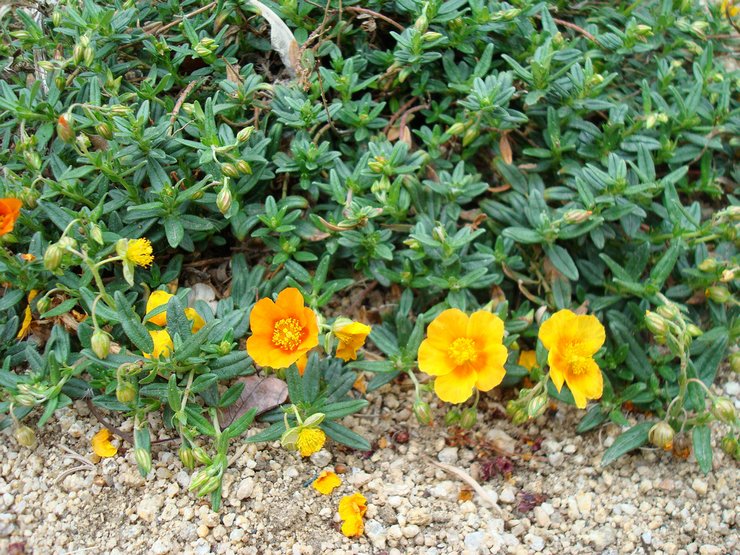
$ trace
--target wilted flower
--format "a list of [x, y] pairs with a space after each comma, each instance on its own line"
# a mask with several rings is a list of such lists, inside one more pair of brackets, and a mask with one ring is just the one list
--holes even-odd
[[318, 345], [318, 326], [315, 313], [309, 308], [304, 306], [303, 296], [296, 288], [288, 288], [280, 292], [275, 302], [268, 298], [260, 299], [252, 309], [250, 316], [250, 325], [252, 334], [247, 341], [247, 351], [254, 361], [261, 366], [276, 368], [286, 368], [297, 361], [311, 349]]
[[111, 434], [108, 429], [103, 428], [93, 436], [91, 443], [94, 453], [100, 457], [113, 457], [119, 449], [110, 442]]
[[340, 518], [344, 521], [341, 529], [343, 534], [348, 537], [357, 537], [361, 536], [364, 530], [364, 524], [362, 518], [367, 510], [365, 497], [358, 492], [352, 495], [343, 497], [340, 501], [338, 510]]
[[569, 310], [565, 309], [559, 311], [541, 325], [538, 337], [549, 351], [548, 358], [551, 379], [559, 392], [564, 382], [568, 385], [578, 408], [586, 408], [587, 400], [601, 398], [603, 387], [603, 378], [599, 367], [593, 358], [605, 341], [605, 328], [594, 315], [577, 315]]
[[320, 493], [324, 495], [328, 495], [332, 493], [332, 491], [342, 483], [342, 481], [333, 471], [323, 470], [312, 484], [314, 488]]
[[326, 440], [326, 436], [324, 431], [317, 427], [305, 427], [299, 431], [296, 443], [296, 447], [303, 457], [307, 457], [321, 450]]
[[336, 356], [345, 361], [356, 360], [357, 356], [357, 350], [363, 346], [367, 337], [371, 331], [371, 327], [367, 325], [344, 318], [338, 318], [332, 327], [332, 332], [339, 341], [339, 344], [336, 350]]
[[500, 384], [505, 374], [504, 364], [507, 358], [507, 351], [503, 344], [504, 324], [498, 316], [483, 310], [475, 312], [469, 317], [463, 312], [457, 309], [449, 309], [444, 311], [431, 322], [427, 330], [427, 338], [421, 343], [418, 353], [418, 364], [421, 371], [436, 377], [434, 385], [435, 392], [441, 400], [452, 403], [462, 403], [471, 397], [474, 387], [485, 392]]

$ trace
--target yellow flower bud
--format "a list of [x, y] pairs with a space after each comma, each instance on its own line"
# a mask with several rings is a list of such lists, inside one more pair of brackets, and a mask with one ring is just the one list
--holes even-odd
[[445, 425], [450, 426], [457, 424], [461, 420], [462, 416], [461, 412], [456, 408], [452, 408], [446, 413], [444, 421], [445, 421]]
[[548, 397], [546, 393], [544, 393], [535, 397], [530, 400], [527, 406], [527, 414], [529, 418], [535, 418], [543, 414], [547, 408], [548, 402]]
[[124, 404], [130, 403], [134, 401], [136, 396], [136, 387], [131, 382], [125, 381], [121, 381], [117, 383], [116, 392], [116, 397], [118, 401]]
[[242, 174], [251, 175], [252, 173], [252, 169], [250, 164], [244, 160], [238, 160], [235, 165], [238, 172]]
[[706, 258], [698, 265], [698, 269], [704, 272], [712, 272], [717, 269], [718, 265], [718, 261], [714, 258]]
[[45, 252], [43, 260], [45, 268], [50, 271], [55, 271], [60, 267], [62, 260], [63, 255], [63, 251], [59, 244], [55, 243], [50, 245]]
[[460, 122], [456, 122], [448, 129], [447, 133], [454, 136], [459, 135], [465, 131], [466, 127], [465, 123]]
[[677, 320], [680, 316], [680, 311], [676, 305], [672, 303], [668, 303], [658, 307], [656, 310], [659, 315], [668, 320], [673, 321]]
[[725, 436], [721, 441], [721, 447], [724, 452], [729, 455], [733, 456], [737, 455], [739, 445], [737, 439], [731, 436]]
[[711, 286], [705, 290], [705, 294], [707, 298], [717, 303], [725, 303], [732, 297], [729, 291], [726, 287], [720, 286]]
[[229, 186], [224, 186], [219, 192], [216, 200], [216, 204], [220, 212], [224, 215], [226, 215], [231, 207], [232, 203], [232, 195]]
[[567, 223], [572, 224], [579, 224], [584, 222], [588, 220], [594, 212], [590, 211], [591, 210], [574, 209], [568, 211], [564, 214], [563, 218]]
[[715, 401], [712, 407], [712, 412], [717, 419], [728, 424], [733, 422], [736, 416], [733, 402], [729, 398], [723, 397], [718, 397]]
[[185, 445], [181, 445], [178, 451], [179, 457], [184, 467], [190, 470], [194, 468], [195, 464], [195, 460], [193, 450]]
[[57, 134], [62, 141], [69, 143], [73, 142], [75, 138], [75, 133], [72, 126], [73, 122], [73, 115], [69, 112], [58, 117], [56, 131], [57, 129]]
[[730, 355], [730, 366], [734, 373], [740, 374], [740, 351], [736, 351]]
[[667, 332], [667, 325], [665, 319], [660, 315], [650, 311], [646, 311], [645, 318], [645, 323], [649, 331], [658, 337], [664, 336]]
[[152, 464], [151, 457], [149, 451], [143, 448], [136, 448], [134, 452], [134, 456], [140, 471], [143, 476], [147, 475], [151, 472], [152, 468]]
[[254, 129], [253, 125], [242, 129], [238, 132], [236, 138], [239, 143], [246, 142], [250, 137]]
[[202, 447], [196, 446], [192, 450], [195, 460], [204, 465], [209, 465], [213, 462], [211, 458]]
[[226, 176], [234, 178], [239, 177], [239, 172], [234, 164], [229, 163], [225, 163], [221, 165], [221, 172]]
[[650, 429], [648, 438], [651, 444], [665, 450], [669, 450], [672, 448], [672, 444], [675, 433], [672, 427], [666, 421], [661, 421], [657, 423]]

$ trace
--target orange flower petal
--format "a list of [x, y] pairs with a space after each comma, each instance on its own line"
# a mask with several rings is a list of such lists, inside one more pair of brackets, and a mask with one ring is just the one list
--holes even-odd
[[337, 487], [341, 485], [342, 481], [334, 472], [326, 470], [321, 472], [317, 479], [312, 484], [314, 488], [320, 493], [324, 495], [329, 495]]
[[587, 371], [577, 374], [566, 374], [566, 382], [574, 398], [577, 407], [582, 409], [586, 407], [588, 399], [597, 399], [601, 397], [603, 392], [603, 377], [600, 369], [594, 360], [589, 360]]
[[504, 330], [504, 324], [500, 317], [487, 311], [480, 310], [473, 313], [468, 321], [466, 333], [467, 337], [474, 339], [478, 344], [483, 345], [494, 342], [499, 344], [503, 342]]
[[289, 313], [279, 307], [269, 298], [263, 298], [258, 301], [251, 310], [250, 317], [250, 327], [253, 334], [267, 334], [272, 335], [275, 322], [281, 319], [289, 316]]
[[[159, 307], [167, 304], [173, 295], [163, 290], [157, 290], [152, 292], [147, 301], [146, 308], [146, 312], [147, 314]], [[166, 310], [150, 318], [148, 321], [163, 328], [166, 324]]]
[[448, 374], [436, 377], [434, 384], [434, 390], [438, 397], [443, 401], [455, 404], [462, 403], [471, 397], [477, 380], [477, 373], [473, 367], [468, 364], [456, 368]]
[[477, 379], [475, 386], [482, 391], [488, 391], [501, 383], [506, 373], [504, 366], [508, 356], [508, 352], [505, 346], [498, 344], [490, 348], [482, 357], [483, 366], [477, 369]]
[[458, 337], [463, 337], [466, 335], [469, 318], [465, 313], [458, 309], [447, 309], [440, 313], [429, 325], [427, 331], [427, 336], [434, 340], [438, 339], [448, 344]]
[[428, 338], [421, 342], [418, 352], [418, 366], [421, 371], [432, 376], [440, 376], [448, 374], [455, 369], [455, 364], [449, 357], [447, 353], [446, 346], [440, 349], [440, 347]]
[[303, 296], [297, 288], [290, 287], [281, 291], [278, 295], [275, 304], [288, 312], [294, 312], [298, 309], [303, 307], [305, 302]]
[[563, 336], [573, 326], [576, 315], [571, 311], [566, 309], [558, 311], [541, 325], [538, 336], [546, 349], [550, 350], [556, 346]]
[[605, 341], [606, 337], [604, 327], [596, 317], [592, 315], [578, 315], [575, 321], [575, 332], [578, 340], [577, 345], [578, 351], [581, 356], [592, 356], [597, 353]]

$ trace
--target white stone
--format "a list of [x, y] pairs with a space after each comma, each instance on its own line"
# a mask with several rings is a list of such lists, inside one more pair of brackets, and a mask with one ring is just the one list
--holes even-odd
[[542, 551], [544, 549], [545, 545], [544, 539], [542, 537], [532, 534], [528, 534], [524, 537], [527, 544], [533, 551], [538, 552]]
[[310, 459], [313, 464], [321, 468], [325, 467], [330, 463], [332, 459], [332, 455], [329, 451], [325, 449], [321, 449], [321, 450], [311, 455]]
[[475, 554], [479, 553], [484, 549], [485, 536], [484, 532], [479, 531], [466, 534], [464, 538], [464, 544], [467, 550]]
[[241, 481], [238, 488], [236, 493], [237, 499], [242, 500], [249, 498], [253, 493], [255, 485], [254, 479], [251, 477], [247, 477]]
[[172, 544], [169, 540], [161, 539], [157, 539], [154, 543], [151, 548], [151, 553], [155, 555], [164, 555], [170, 553], [173, 548]]
[[162, 507], [164, 503], [164, 498], [160, 495], [144, 497], [139, 503], [136, 510], [138, 517], [148, 523], [153, 522], [156, 518], [159, 511]]
[[439, 452], [438, 456], [438, 460], [443, 463], [448, 464], [455, 464], [458, 459], [458, 447], [446, 447]]
[[499, 501], [503, 503], [509, 504], [513, 504], [515, 502], [516, 498], [515, 490], [511, 487], [505, 487], [502, 491], [499, 497]]
[[545, 528], [549, 527], [550, 523], [550, 518], [548, 514], [541, 506], [534, 507], [534, 514], [535, 520], [540, 527]]
[[700, 478], [695, 478], [692, 483], [692, 488], [697, 494], [702, 496], [706, 495], [708, 489], [708, 485], [706, 481]]
[[384, 549], [386, 546], [386, 541], [387, 533], [385, 528], [381, 523], [374, 519], [370, 519], [365, 524], [365, 534], [375, 548], [380, 549]]

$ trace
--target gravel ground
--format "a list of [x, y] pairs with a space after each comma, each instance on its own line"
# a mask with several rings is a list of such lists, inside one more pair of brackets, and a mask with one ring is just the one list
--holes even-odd
[[[346, 420], [350, 426], [376, 442], [374, 453], [357, 453], [332, 445], [305, 461], [275, 445], [249, 446], [238, 455], [225, 480], [224, 508], [217, 514], [187, 491], [189, 476], [183, 470], [171, 444], [154, 453], [155, 471], [145, 480], [138, 475], [132, 451], [97, 462], [88, 442], [100, 426], [82, 403], [65, 410], [44, 429], [34, 450], [20, 449], [7, 431], [0, 441], [0, 553], [185, 553], [302, 554], [345, 553], [404, 554], [489, 553], [728, 554], [740, 551], [737, 531], [738, 465], [718, 450], [715, 454], [713, 472], [704, 478], [691, 458], [683, 460], [647, 448], [602, 470], [597, 461], [619, 431], [613, 425], [583, 436], [573, 434], [580, 412], [562, 406], [526, 426], [518, 427], [494, 416], [500, 403], [492, 396], [483, 401], [490, 409], [468, 437], [442, 427], [420, 428], [409, 410], [411, 396], [395, 387], [370, 396], [371, 404], [363, 415]], [[340, 498], [358, 490], [368, 498], [365, 535], [357, 540], [341, 536], [337, 508]], [[343, 484], [328, 497], [307, 486], [324, 466], [342, 473]], [[433, 463], [459, 468], [477, 479], [489, 501], [471, 491], [463, 480]], [[485, 479], [491, 458], [504, 473]], [[730, 381], [723, 388], [738, 401], [739, 383]], [[509, 460], [494, 457], [514, 445], [517, 454]], [[87, 464], [77, 460], [64, 447], [89, 460]]]

